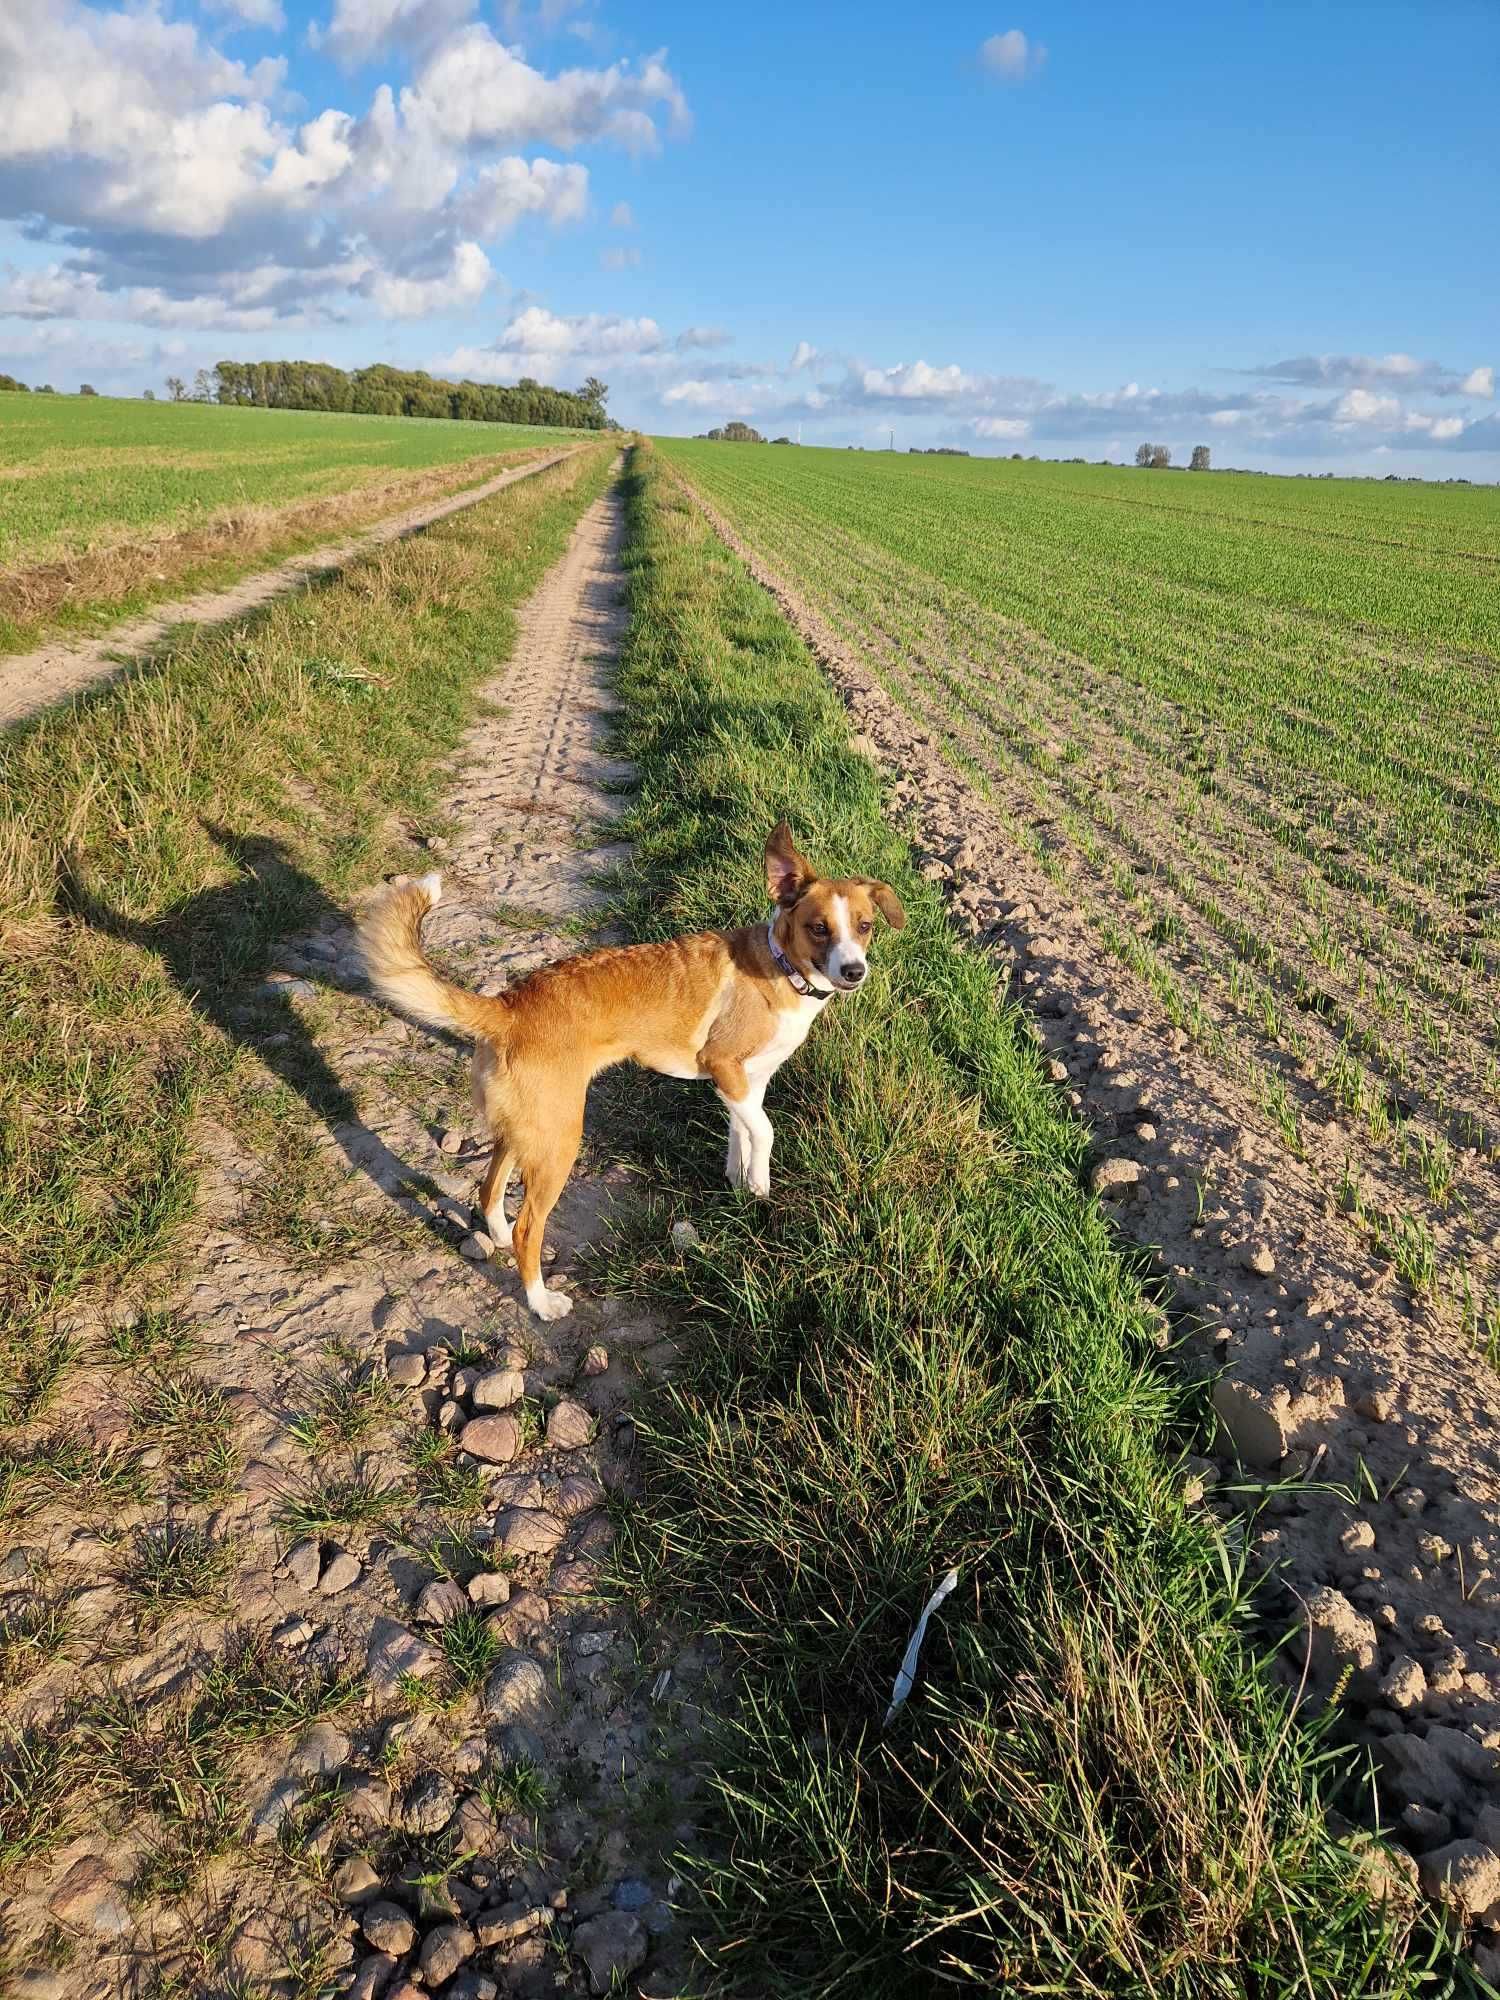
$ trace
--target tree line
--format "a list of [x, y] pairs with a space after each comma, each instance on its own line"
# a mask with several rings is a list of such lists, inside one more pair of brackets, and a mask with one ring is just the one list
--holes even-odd
[[[607, 385], [592, 375], [577, 391], [560, 390], [523, 377], [513, 386], [448, 381], [419, 371], [403, 370], [382, 364], [349, 372], [327, 363], [288, 361], [243, 362], [221, 361], [213, 371], [213, 400], [228, 405], [597, 429], [613, 427], [606, 413]], [[167, 383], [175, 401], [185, 399], [185, 387], [174, 377]]]
[[[1169, 446], [1142, 442], [1135, 455], [1135, 464], [1139, 467], [1166, 469], [1172, 466], [1172, 454]], [[1204, 445], [1197, 445], [1193, 449], [1188, 470], [1194, 471], [1207, 471], [1212, 469], [1210, 448]]]

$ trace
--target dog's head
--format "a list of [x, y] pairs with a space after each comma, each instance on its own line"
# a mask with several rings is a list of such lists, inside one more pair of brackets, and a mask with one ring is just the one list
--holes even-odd
[[864, 980], [867, 970], [867, 948], [879, 914], [896, 930], [905, 927], [905, 913], [899, 900], [887, 883], [867, 877], [822, 879], [795, 847], [788, 825], [784, 821], [775, 828], [765, 847], [767, 888], [780, 913], [776, 921], [776, 939], [795, 968], [814, 985], [829, 990], [852, 991]]

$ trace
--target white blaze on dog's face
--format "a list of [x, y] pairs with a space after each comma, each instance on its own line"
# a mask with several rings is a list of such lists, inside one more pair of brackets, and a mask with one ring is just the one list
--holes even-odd
[[854, 991], [867, 973], [867, 948], [879, 913], [896, 929], [906, 922], [901, 904], [887, 884], [867, 877], [821, 881], [793, 845], [785, 822], [773, 834], [766, 850], [768, 890], [784, 912], [777, 926], [777, 937], [792, 964], [820, 990]]

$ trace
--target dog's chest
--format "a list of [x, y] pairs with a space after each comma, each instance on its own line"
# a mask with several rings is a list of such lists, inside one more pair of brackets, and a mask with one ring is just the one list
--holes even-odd
[[751, 1081], [761, 1082], [769, 1078], [801, 1044], [823, 1009], [823, 1002], [802, 996], [794, 1007], [779, 1010], [771, 1039], [752, 1055], [745, 1058], [744, 1068]]

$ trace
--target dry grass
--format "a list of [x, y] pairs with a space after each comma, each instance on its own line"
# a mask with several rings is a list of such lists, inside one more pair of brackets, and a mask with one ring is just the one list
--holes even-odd
[[[505, 452], [390, 479], [374, 478], [356, 488], [278, 507], [245, 503], [226, 508], [187, 526], [144, 537], [102, 533], [88, 547], [39, 563], [17, 565], [0, 574], [0, 598], [16, 628], [43, 627], [71, 608], [117, 606], [161, 594], [164, 586], [202, 580], [206, 571], [222, 576], [227, 565], [243, 565], [258, 557], [287, 556], [328, 536], [365, 527], [393, 513], [479, 485], [504, 470], [550, 454], [555, 446]], [[34, 468], [13, 468], [14, 477]]]

